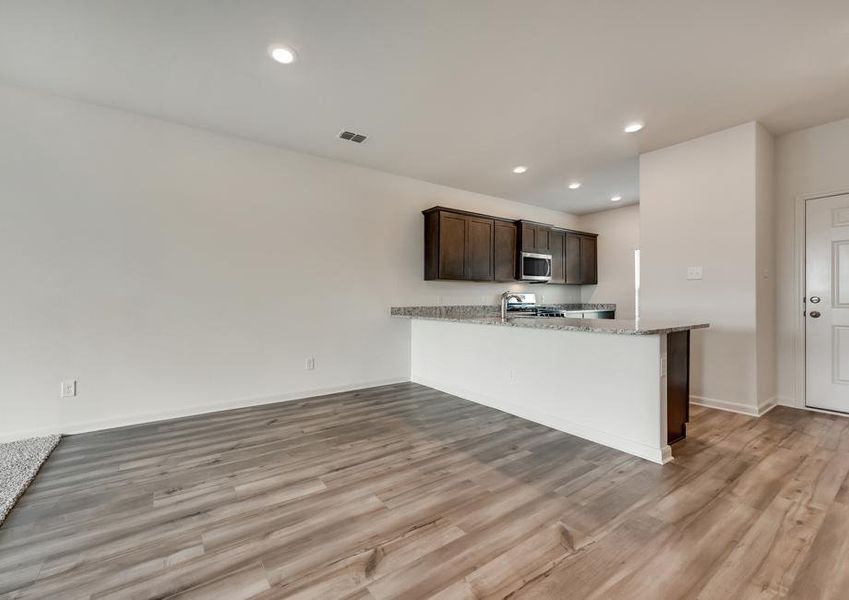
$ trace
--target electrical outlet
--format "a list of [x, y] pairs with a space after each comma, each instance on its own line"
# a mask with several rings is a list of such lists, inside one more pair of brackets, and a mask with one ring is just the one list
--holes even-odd
[[702, 266], [690, 266], [687, 270], [687, 280], [703, 280], [703, 270]]
[[76, 380], [67, 380], [61, 382], [60, 387], [60, 397], [64, 398], [69, 397], [76, 397]]
[[305, 366], [306, 370], [310, 371], [315, 370], [315, 366], [316, 366], [314, 357], [307, 357], [306, 359]]

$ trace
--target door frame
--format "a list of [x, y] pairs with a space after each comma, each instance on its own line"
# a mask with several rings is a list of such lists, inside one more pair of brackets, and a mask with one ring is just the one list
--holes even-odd
[[807, 406], [806, 389], [806, 318], [804, 314], [806, 305], [803, 301], [806, 295], [806, 210], [808, 201], [834, 197], [849, 194], [849, 188], [830, 191], [797, 195], [795, 205], [796, 217], [794, 257], [796, 264], [795, 276], [796, 292], [794, 300], [797, 307], [795, 334], [796, 343], [795, 352], [796, 374], [795, 379], [796, 407], [816, 412], [845, 416], [848, 413], [811, 407]]

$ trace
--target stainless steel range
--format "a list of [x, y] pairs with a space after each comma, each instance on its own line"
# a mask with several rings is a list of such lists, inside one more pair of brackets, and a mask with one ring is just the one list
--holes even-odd
[[608, 310], [594, 309], [590, 307], [583, 307], [579, 304], [573, 305], [537, 305], [535, 293], [521, 293], [505, 292], [502, 296], [502, 302], [505, 307], [504, 315], [508, 318], [544, 318], [553, 317], [615, 319], [615, 310]]

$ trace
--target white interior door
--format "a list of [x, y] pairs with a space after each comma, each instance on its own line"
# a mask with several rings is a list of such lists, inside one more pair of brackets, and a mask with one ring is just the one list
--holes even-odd
[[807, 201], [806, 211], [806, 405], [813, 407], [849, 413], [849, 194]]

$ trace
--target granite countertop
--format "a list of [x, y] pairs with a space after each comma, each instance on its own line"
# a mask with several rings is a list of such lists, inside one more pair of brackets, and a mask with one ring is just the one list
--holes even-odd
[[[457, 307], [441, 306], [443, 307], [391, 307], [391, 315], [400, 318], [431, 320], [460, 323], [557, 330], [626, 335], [657, 335], [709, 327], [708, 323], [695, 323], [655, 320], [595, 319], [585, 319], [554, 317], [508, 317], [508, 321], [502, 321], [498, 314], [488, 314], [480, 307], [469, 306]], [[614, 305], [582, 305], [586, 311], [601, 310]]]
[[[441, 318], [448, 319], [459, 318], [500, 317], [501, 306], [497, 305], [443, 305], [441, 306], [419, 306], [391, 307], [391, 316], [425, 318]], [[583, 312], [602, 311], [614, 311], [617, 305], [609, 303], [564, 303], [539, 305], [546, 308], [552, 308], [565, 311]]]

